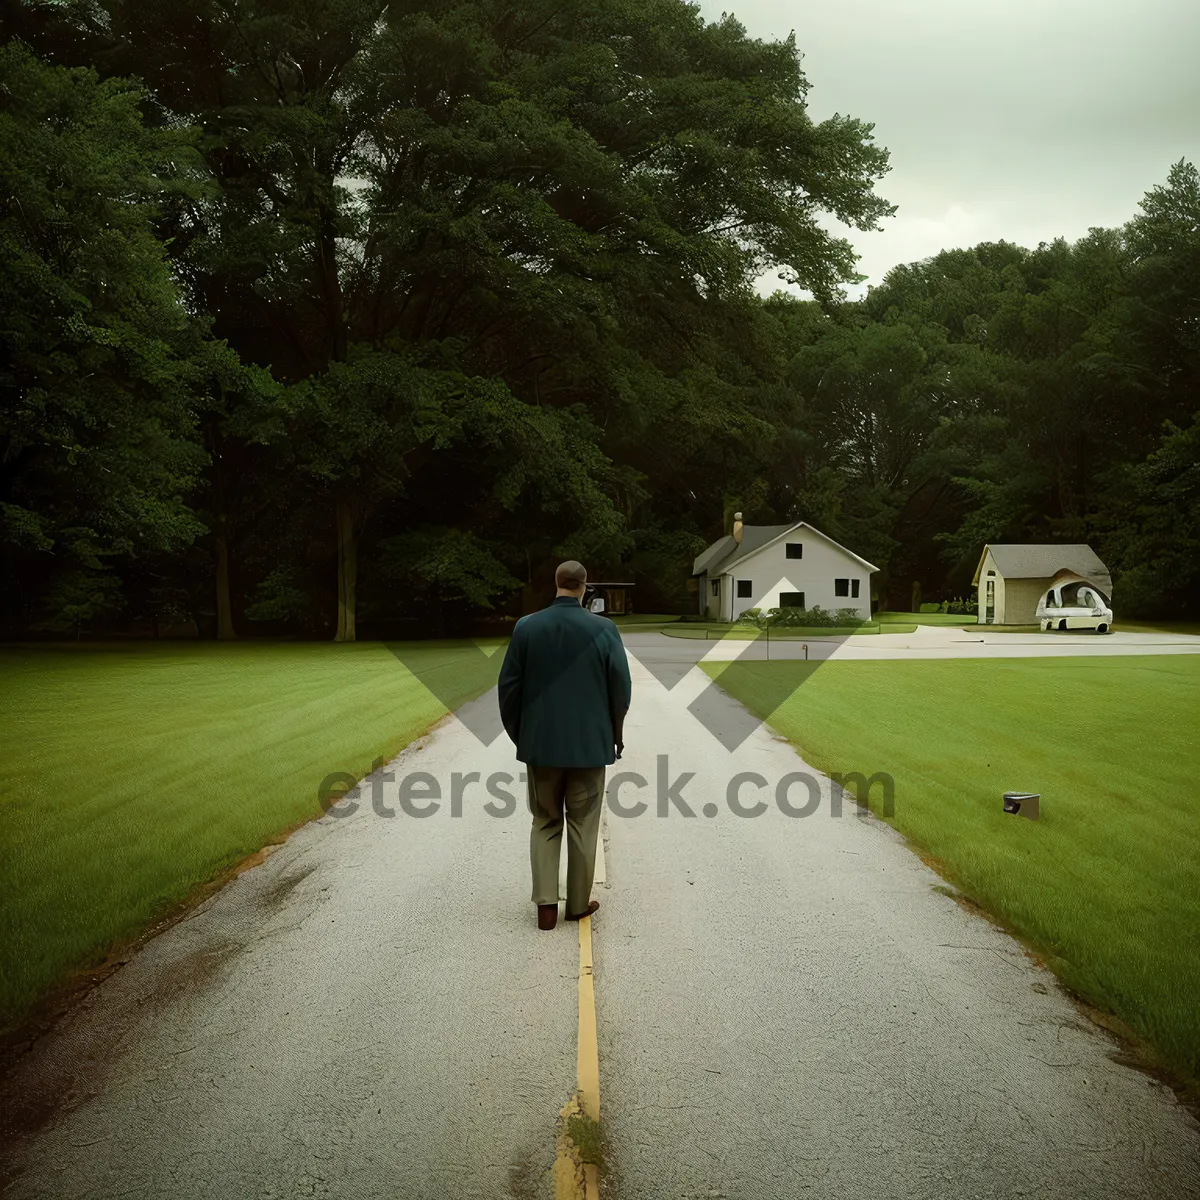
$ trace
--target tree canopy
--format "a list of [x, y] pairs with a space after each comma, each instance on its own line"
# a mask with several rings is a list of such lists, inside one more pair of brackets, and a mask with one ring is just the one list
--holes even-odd
[[[366, 0], [13, 0], [0, 65], [0, 303], [5, 344], [0, 482], [8, 625], [74, 628], [192, 616], [211, 635], [273, 630], [354, 639], [359, 628], [443, 630], [471, 614], [527, 605], [562, 556], [636, 577], [643, 606], [682, 608], [691, 559], [737, 506], [753, 521], [809, 520], [881, 565], [881, 602], [900, 605], [914, 581], [930, 592], [964, 592], [983, 540], [1095, 539], [1143, 611], [1192, 611], [1176, 547], [1194, 537], [1200, 194], [1195, 167], [1180, 161], [1125, 227], [1029, 249], [999, 242], [897, 267], [861, 301], [846, 301], [855, 254], [826, 224], [874, 229], [895, 210], [874, 191], [889, 162], [867, 122], [844, 116], [813, 122], [795, 40], [752, 40], [732, 16], [709, 24], [684, 0], [414, 4]], [[777, 270], [813, 298], [757, 297], [755, 280]]]

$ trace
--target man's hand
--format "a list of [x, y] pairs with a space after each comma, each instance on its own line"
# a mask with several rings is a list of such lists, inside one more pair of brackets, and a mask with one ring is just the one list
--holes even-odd
[[623, 727], [627, 708], [614, 706], [611, 710], [612, 726], [612, 733], [615, 750], [616, 758], [620, 760], [624, 748], [623, 737]]

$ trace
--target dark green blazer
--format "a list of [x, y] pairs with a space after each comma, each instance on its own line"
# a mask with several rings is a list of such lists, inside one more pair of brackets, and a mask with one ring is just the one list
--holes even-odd
[[582, 608], [574, 597], [558, 597], [545, 609], [518, 619], [499, 675], [499, 704], [504, 727], [517, 748], [517, 759], [529, 765], [551, 767], [596, 767], [614, 763], [616, 743], [621, 742], [623, 718], [631, 699], [631, 681], [624, 647], [614, 622]]

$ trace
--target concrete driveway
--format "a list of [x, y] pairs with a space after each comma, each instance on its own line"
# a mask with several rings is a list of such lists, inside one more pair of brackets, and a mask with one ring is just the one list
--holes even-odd
[[721, 661], [741, 657], [748, 661], [764, 659], [859, 660], [921, 658], [979, 658], [1056, 657], [1200, 653], [1200, 636], [1181, 634], [1118, 632], [1102, 635], [1086, 631], [1009, 634], [968, 627], [918, 626], [914, 633], [857, 635], [834, 637], [719, 638], [679, 637], [657, 632], [623, 634], [626, 646], [646, 661], [691, 663], [706, 659]]
[[[66, 1107], [13, 1158], [7, 1197], [105, 1198], [131, 1196], [177, 1200], [315, 1196], [418, 1200], [543, 1196], [555, 1155], [554, 1122], [575, 1085], [577, 944], [566, 930], [538, 937], [529, 901], [527, 813], [514, 799], [511, 817], [492, 817], [482, 805], [497, 802], [477, 784], [466, 788], [459, 817], [451, 815], [454, 773], [516, 776], [520, 769], [505, 738], [487, 748], [451, 717], [434, 735], [407, 748], [378, 785], [378, 815], [369, 782], [351, 816], [328, 815], [296, 832], [284, 846], [148, 945], [30, 1054], [2, 1099], [56, 1095]], [[411, 816], [399, 805], [400, 782], [419, 773], [435, 779], [446, 797], [428, 817]], [[413, 812], [428, 809], [430, 800], [408, 797]]]
[[[626, 743], [637, 748], [618, 765], [656, 781], [657, 753], [668, 759], [667, 786], [691, 772], [682, 794], [695, 816], [655, 816], [657, 796], [645, 788], [651, 811], [639, 819], [609, 818], [611, 890], [595, 931], [603, 1120], [612, 1145], [610, 1183], [615, 1197], [1041, 1197], [1200, 1197], [1200, 1128], [1165, 1087], [1120, 1062], [1121, 1048], [1087, 1019], [1016, 942], [946, 894], [943, 883], [883, 822], [861, 817], [848, 799], [837, 816], [831, 785], [767, 728], [759, 727], [731, 754], [687, 709], [707, 683], [698, 670], [679, 677], [669, 691], [640, 666]], [[779, 781], [799, 772], [810, 777], [820, 802], [807, 818], [786, 817], [774, 801]], [[738, 792], [743, 809], [765, 800], [761, 816], [736, 817], [728, 805], [729, 783], [740, 772], [755, 772], [766, 786], [747, 782]], [[794, 809], [811, 802], [809, 786], [797, 779], [787, 794]], [[732, 725], [745, 710], [720, 692], [707, 702], [727, 705]]]
[[[1088, 1020], [1016, 943], [939, 889], [942, 882], [882, 823], [858, 814], [786, 744], [760, 727], [730, 753], [686, 708], [708, 681], [680, 652], [696, 646], [650, 634], [667, 658], [635, 669], [635, 696], [615, 798], [621, 812], [646, 803], [641, 816], [606, 815], [606, 880], [592, 927], [602, 1120], [609, 1144], [600, 1194], [622, 1198], [891, 1197], [1200, 1198], [1200, 1129], [1165, 1086], [1123, 1063], [1121, 1048]], [[8, 1103], [45, 1101], [44, 1122], [14, 1149], [5, 1197], [552, 1197], [556, 1118], [577, 1083], [579, 940], [573, 924], [539, 935], [528, 898], [526, 810], [489, 796], [520, 771], [504, 738], [486, 748], [454, 718], [390, 765], [397, 779], [365, 787], [352, 816], [326, 815], [147, 947], [33, 1049], [7, 1083]], [[744, 809], [765, 798], [760, 816], [736, 816], [727, 800], [736, 774], [754, 773], [735, 795]], [[780, 780], [796, 775], [787, 796], [812, 815], [785, 817], [774, 800]], [[435, 779], [442, 798], [431, 805], [410, 782], [418, 771]], [[732, 723], [745, 711], [720, 694]], [[461, 816], [451, 796], [460, 775]]]

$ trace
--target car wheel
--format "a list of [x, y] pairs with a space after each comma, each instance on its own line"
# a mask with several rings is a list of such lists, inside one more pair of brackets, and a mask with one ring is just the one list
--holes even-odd
[[1104, 634], [1108, 632], [1110, 627], [1105, 623], [1102, 622], [1097, 625], [1096, 630], [1097, 634]]

